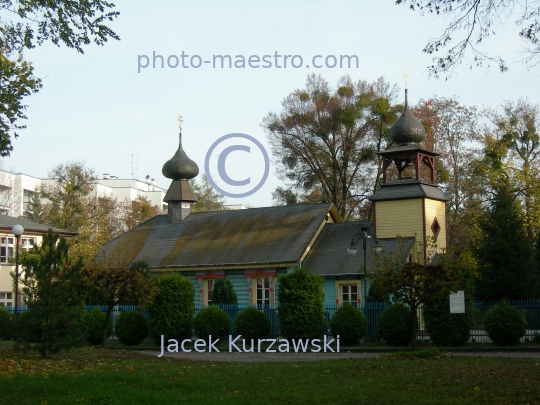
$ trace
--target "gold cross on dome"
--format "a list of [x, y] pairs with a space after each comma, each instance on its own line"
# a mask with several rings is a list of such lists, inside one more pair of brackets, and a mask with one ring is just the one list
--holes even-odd
[[408, 74], [407, 69], [405, 69], [403, 74], [404, 76], [405, 89], [409, 88], [408, 87]]
[[180, 132], [182, 129], [182, 121], [183, 123], [182, 115], [179, 115], [178, 118]]

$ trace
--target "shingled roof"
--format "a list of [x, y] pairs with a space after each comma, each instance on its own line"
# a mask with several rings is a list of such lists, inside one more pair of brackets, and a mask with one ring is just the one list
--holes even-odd
[[[347, 252], [347, 248], [350, 244], [352, 237], [364, 227], [371, 228], [373, 223], [372, 221], [358, 221], [356, 222], [351, 222], [328, 224], [324, 227], [321, 233], [310, 250], [302, 266], [314, 273], [325, 276], [336, 276], [364, 274], [364, 258], [362, 248], [362, 239], [359, 234], [355, 239], [355, 244], [359, 248], [355, 256], [349, 256]], [[407, 238], [400, 242], [395, 238], [379, 239], [379, 247], [383, 248], [382, 254], [398, 250], [398, 243], [404, 243], [402, 252], [410, 252], [414, 242], [414, 238]], [[367, 240], [366, 254], [368, 270], [369, 271], [374, 269], [374, 261], [375, 255], [373, 251], [375, 244], [374, 238], [372, 237]]]
[[449, 199], [438, 186], [420, 181], [405, 179], [407, 180], [401, 180], [386, 184], [382, 184], [380, 188], [376, 192], [369, 200], [373, 201], [396, 200], [418, 198], [429, 198], [442, 201], [449, 201]]
[[184, 270], [227, 268], [231, 269], [251, 268], [257, 266], [285, 267], [299, 262], [310, 244], [318, 233], [329, 214], [334, 221], [342, 221], [333, 203], [259, 208], [254, 209], [192, 213], [179, 223], [170, 223], [166, 215], [157, 216], [104, 245], [100, 252], [102, 260], [128, 265], [134, 261], [144, 260], [154, 269], [178, 268]]
[[54, 232], [60, 234], [60, 236], [74, 236], [78, 234], [67, 230], [33, 222], [25, 219], [8, 216], [0, 214], [0, 230], [2, 231], [11, 233], [11, 230], [14, 225], [18, 224], [24, 227], [25, 233], [26, 234], [36, 233], [39, 234], [47, 233], [50, 228]]

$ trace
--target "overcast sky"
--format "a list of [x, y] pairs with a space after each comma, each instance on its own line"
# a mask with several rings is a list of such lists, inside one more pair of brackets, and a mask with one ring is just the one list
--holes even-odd
[[[116, 7], [122, 14], [111, 26], [122, 38], [102, 46], [86, 46], [84, 56], [74, 50], [49, 44], [25, 53], [25, 58], [33, 62], [37, 75], [43, 79], [44, 89], [27, 99], [27, 129], [21, 131], [11, 156], [3, 159], [3, 168], [43, 178], [53, 166], [71, 160], [83, 160], [99, 174], [108, 173], [123, 178], [143, 179], [150, 174], [163, 189], [171, 182], [160, 174], [162, 166], [176, 151], [178, 140], [178, 115], [183, 114], [183, 148], [204, 174], [205, 156], [214, 142], [228, 133], [242, 133], [255, 137], [272, 154], [261, 126], [262, 119], [271, 111], [279, 112], [282, 99], [297, 88], [303, 88], [308, 74], [319, 73], [333, 85], [343, 76], [371, 81], [383, 76], [403, 89], [403, 70], [408, 69], [410, 103], [435, 96], [457, 97], [462, 104], [496, 106], [503, 100], [524, 97], [537, 104], [540, 100], [539, 69], [527, 71], [519, 61], [519, 41], [512, 23], [498, 29], [498, 34], [487, 43], [487, 50], [509, 53], [510, 70], [502, 75], [496, 68], [468, 70], [463, 64], [449, 81], [429, 79], [426, 70], [432, 59], [421, 52], [427, 39], [441, 32], [445, 20], [410, 11], [407, 6], [395, 6], [393, 0], [317, 1], [203, 1], [199, 2], [116, 0]], [[264, 171], [264, 157], [253, 143], [229, 142], [215, 148], [210, 163], [211, 174], [218, 185], [225, 186], [216, 169], [219, 149], [235, 144], [250, 146], [252, 152], [234, 151], [225, 160], [226, 173], [234, 180], [252, 179], [250, 184], [259, 183]], [[272, 205], [271, 192], [279, 183], [271, 164], [269, 178], [257, 192], [246, 198], [227, 198], [227, 204]], [[247, 68], [213, 68], [213, 55], [232, 55], [244, 55]], [[358, 55], [359, 67], [324, 67], [328, 55]], [[248, 67], [248, 57], [271, 55], [272, 68]], [[288, 59], [286, 68], [275, 67], [275, 52], [281, 55], [298, 55], [303, 59]], [[164, 69], [159, 58], [152, 68], [153, 52], [164, 57]], [[323, 68], [314, 68], [312, 64], [314, 55], [323, 56], [314, 61]], [[138, 68], [147, 62], [143, 55], [149, 55], [148, 68]], [[135, 155], [133, 176], [131, 155]], [[283, 56], [277, 63], [283, 67]]]

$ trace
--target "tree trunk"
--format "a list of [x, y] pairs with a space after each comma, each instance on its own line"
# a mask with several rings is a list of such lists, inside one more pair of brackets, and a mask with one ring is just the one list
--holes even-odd
[[417, 327], [417, 309], [416, 304], [412, 304], [411, 306], [412, 316], [412, 329], [411, 346], [411, 350], [416, 350]]
[[113, 305], [108, 304], [107, 311], [105, 321], [103, 328], [102, 339], [102, 348], [106, 348], [106, 341], [108, 333], [108, 327], [109, 321], [112, 311], [114, 307], [114, 303]]

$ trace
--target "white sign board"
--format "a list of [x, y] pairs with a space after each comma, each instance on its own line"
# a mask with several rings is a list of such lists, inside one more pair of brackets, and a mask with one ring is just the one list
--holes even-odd
[[464, 291], [458, 291], [458, 292], [454, 294], [450, 294], [450, 313], [465, 313], [465, 296]]

